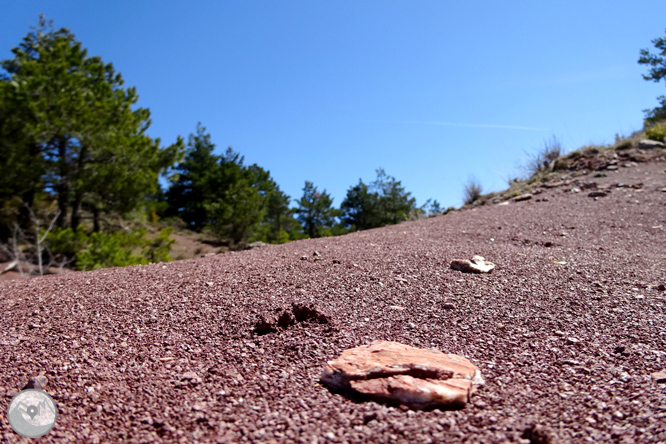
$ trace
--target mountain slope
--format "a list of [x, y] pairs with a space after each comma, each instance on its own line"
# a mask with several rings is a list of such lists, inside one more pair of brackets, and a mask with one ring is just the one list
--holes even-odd
[[[504, 200], [434, 218], [332, 238], [308, 240], [198, 259], [0, 283], [0, 365], [5, 403], [34, 375], [42, 372], [50, 379], [46, 390], [59, 405], [58, 425], [43, 440], [51, 442], [500, 442], [547, 436], [559, 442], [605, 441], [660, 442], [665, 441], [666, 389], [649, 376], [666, 367], [666, 270], [666, 162], [657, 161], [606, 172], [606, 178], [588, 174], [549, 188], [532, 185], [532, 199], [518, 202]], [[464, 355], [479, 367], [486, 382], [463, 411], [409, 411], [331, 392], [317, 382], [325, 362], [338, 356], [344, 349], [382, 339]], [[329, 323], [301, 322], [260, 335], [254, 330], [262, 316], [268, 322], [299, 303], [329, 317]], [[477, 253], [498, 265], [491, 275], [468, 275], [448, 268], [451, 260], [469, 258]], [[3, 415], [2, 429], [9, 442], [17, 441]], [[315, 250], [324, 258], [314, 261]]]

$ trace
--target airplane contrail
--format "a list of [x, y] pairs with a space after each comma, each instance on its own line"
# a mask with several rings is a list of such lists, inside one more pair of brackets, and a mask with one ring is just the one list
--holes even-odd
[[546, 129], [523, 126], [511, 125], [483, 124], [466, 123], [446, 122], [442, 122], [406, 121], [402, 123], [410, 123], [432, 125], [442, 126], [461, 127], [485, 128], [492, 129], [510, 129], [515, 130], [538, 131], [547, 131]]

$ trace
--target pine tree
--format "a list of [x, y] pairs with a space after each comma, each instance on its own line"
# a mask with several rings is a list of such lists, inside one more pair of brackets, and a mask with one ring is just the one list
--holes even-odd
[[1, 114], [15, 113], [15, 119], [2, 119], [0, 134], [11, 133], [10, 143], [3, 145], [2, 150], [12, 162], [1, 169], [0, 173], [6, 173], [9, 168], [31, 172], [14, 190], [25, 201], [37, 192], [43, 191], [54, 194], [60, 213], [57, 225], [63, 228], [68, 224], [67, 218], [70, 213], [69, 225], [76, 227], [81, 223], [81, 212], [85, 205], [97, 216], [105, 212], [127, 212], [141, 205], [146, 196], [158, 189], [158, 176], [176, 160], [181, 150], [181, 142], [161, 149], [159, 139], [154, 140], [145, 134], [150, 124], [150, 112], [145, 108], [132, 109], [139, 99], [134, 88], [123, 88], [123, 80], [110, 63], [106, 64], [98, 57], [88, 57], [87, 52], [67, 29], [55, 30], [42, 16], [38, 26], [24, 38], [21, 44], [12, 50], [14, 57], [1, 63], [7, 74], [2, 81]]
[[296, 211], [298, 220], [302, 223], [304, 231], [309, 237], [314, 238], [330, 235], [332, 229], [335, 225], [335, 220], [339, 213], [332, 205], [333, 200], [325, 190], [320, 193], [311, 181], [306, 181], [303, 190], [303, 196], [297, 202], [299, 207]]
[[[659, 52], [655, 54], [646, 49], [641, 49], [638, 63], [649, 66], [650, 68], [647, 75], [643, 75], [644, 80], [659, 82], [666, 77], [666, 38], [657, 38], [651, 41], [655, 47]], [[666, 96], [658, 96], [659, 104], [661, 105], [651, 110], [645, 110], [647, 124], [653, 124], [666, 118]]]
[[415, 199], [410, 197], [411, 193], [407, 192], [402, 184], [393, 177], [386, 174], [382, 168], [376, 170], [377, 176], [375, 181], [368, 185], [359, 180], [359, 184], [349, 189], [345, 199], [341, 205], [342, 219], [345, 226], [349, 228], [355, 227], [360, 230], [369, 229], [402, 222], [417, 212]]

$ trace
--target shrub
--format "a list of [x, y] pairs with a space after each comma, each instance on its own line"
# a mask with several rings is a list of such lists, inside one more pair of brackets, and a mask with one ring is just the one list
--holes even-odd
[[626, 140], [618, 141], [614, 146], [615, 151], [616, 150], [624, 150], [632, 148], [633, 144], [633, 142], [629, 139]]
[[474, 202], [481, 197], [482, 187], [480, 183], [474, 178], [470, 178], [464, 188], [463, 200], [464, 204], [470, 204]]
[[142, 240], [145, 246], [142, 251], [143, 257], [147, 259], [150, 262], [154, 263], [171, 261], [169, 254], [170, 249], [175, 240], [170, 238], [174, 228], [169, 227], [162, 230], [151, 240]]
[[133, 254], [133, 249], [139, 245], [141, 240], [145, 234], [145, 230], [140, 229], [129, 232], [123, 232], [107, 233], [99, 232], [93, 233], [89, 236], [86, 248], [76, 254], [76, 267], [81, 270], [88, 270], [111, 267], [121, 267], [140, 264], [149, 262], [142, 256]]
[[70, 258], [75, 257], [77, 253], [86, 248], [88, 238], [82, 226], [79, 226], [76, 231], [71, 228], [61, 229], [54, 229], [47, 235], [46, 242], [53, 254], [60, 254]]
[[666, 121], [662, 121], [653, 124], [645, 128], [645, 134], [648, 139], [663, 142], [666, 140]]
[[274, 242], [274, 243], [278, 244], [282, 244], [288, 242], [290, 239], [289, 233], [286, 231], [282, 229], [281, 228], [278, 232], [278, 233]]
[[170, 261], [169, 253], [171, 246], [175, 241], [170, 238], [174, 228], [169, 227], [162, 230], [153, 238], [148, 238], [146, 230], [142, 228], [134, 228], [128, 231], [106, 232], [94, 232], [87, 235], [81, 226], [77, 230], [67, 229], [54, 230], [47, 235], [46, 242], [52, 253], [75, 259], [75, 267], [80, 270], [89, 270], [110, 267], [120, 267], [157, 262]]

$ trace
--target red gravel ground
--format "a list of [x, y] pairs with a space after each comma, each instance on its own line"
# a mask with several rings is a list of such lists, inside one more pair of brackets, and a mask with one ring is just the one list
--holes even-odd
[[[58, 423], [42, 442], [297, 442], [301, 443], [430, 442], [666, 442], [666, 384], [654, 381], [650, 375], [666, 368], [666, 191], [665, 161], [609, 171], [606, 178], [581, 177], [578, 194], [569, 185], [545, 190], [527, 201], [481, 207], [434, 218], [332, 238], [308, 240], [189, 261], [86, 272], [0, 283], [1, 409], [32, 375], [45, 374], [49, 382], [45, 389], [59, 405]], [[486, 382], [462, 411], [416, 411], [370, 402], [349, 394], [333, 393], [317, 382], [326, 361], [336, 357], [345, 349], [368, 343], [377, 338], [464, 355], [479, 367]], [[463, 274], [448, 267], [451, 260], [469, 258], [477, 253], [498, 265], [490, 275]], [[644, 184], [640, 189], [613, 186], [608, 196], [593, 198], [583, 184], [594, 181], [600, 184]], [[290, 326], [287, 314], [278, 327], [274, 319], [293, 310], [293, 304], [309, 305]], [[7, 442], [22, 442], [11, 430], [3, 412], [0, 431]], [[261, 335], [254, 330], [261, 316], [265, 319]], [[319, 251], [324, 259], [315, 261], [312, 252]]]

